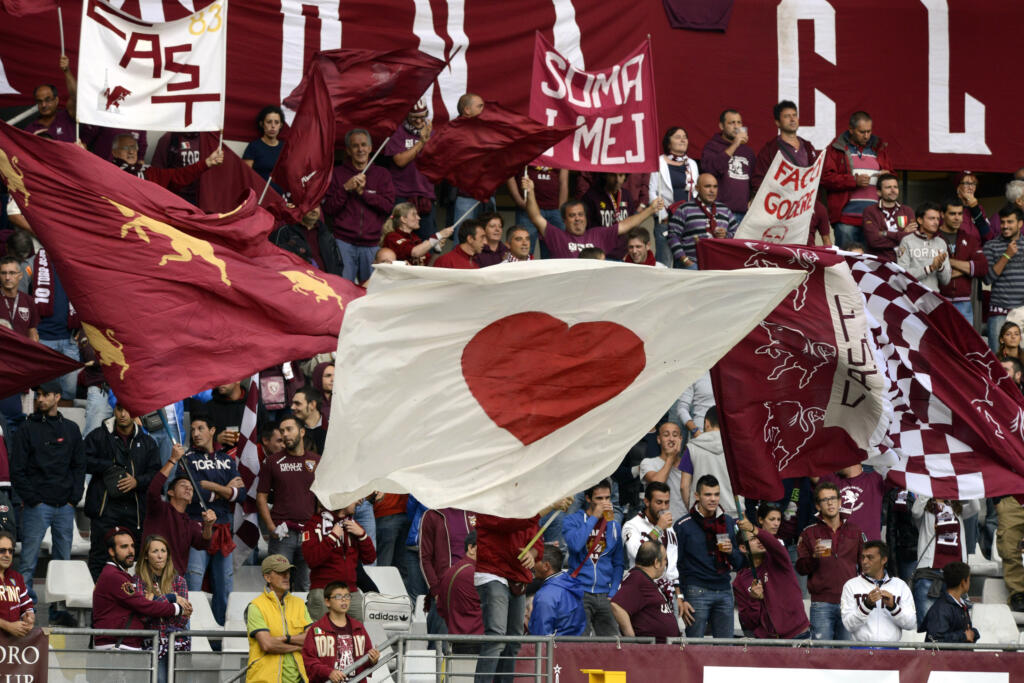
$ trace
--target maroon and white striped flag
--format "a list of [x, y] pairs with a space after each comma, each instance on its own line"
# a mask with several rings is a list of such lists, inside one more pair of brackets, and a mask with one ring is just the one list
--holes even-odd
[[925, 496], [966, 500], [1024, 492], [1024, 399], [983, 339], [948, 300], [924, 286], [898, 266], [869, 256], [845, 255], [865, 300], [865, 315], [884, 361], [880, 366], [887, 376], [887, 395], [894, 413], [887, 437], [881, 444], [881, 461], [890, 468], [887, 477], [895, 485]]
[[234, 540], [236, 547], [233, 553], [233, 563], [236, 569], [242, 565], [257, 546], [260, 535], [256, 499], [260, 468], [259, 453], [259, 430], [257, 422], [259, 395], [259, 373], [252, 375], [246, 395], [246, 403], [242, 418], [239, 440], [235, 448], [238, 455], [238, 469], [247, 491], [246, 499], [236, 502], [234, 517]]

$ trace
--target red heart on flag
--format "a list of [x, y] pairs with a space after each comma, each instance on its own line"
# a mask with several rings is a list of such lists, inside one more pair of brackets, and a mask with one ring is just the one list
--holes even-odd
[[578, 323], [571, 327], [561, 320], [543, 312], [525, 312], [504, 317], [481, 329], [465, 346], [462, 356], [462, 372], [471, 393], [492, 420], [527, 445], [544, 437], [612, 398], [629, 386], [646, 366], [644, 342], [627, 327], [608, 321]]

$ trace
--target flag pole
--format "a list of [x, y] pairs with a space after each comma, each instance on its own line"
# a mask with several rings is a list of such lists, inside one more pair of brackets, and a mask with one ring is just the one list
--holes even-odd
[[[186, 463], [182, 463], [182, 468], [185, 472], [193, 487], [195, 495], [203, 511], [207, 511], [208, 507], [200, 494], [201, 489], [196, 482]], [[164, 408], [161, 407], [158, 411], [165, 433], [174, 445], [179, 445], [170, 429], [166, 416]]]
[[381, 144], [367, 163], [367, 164], [361, 172], [365, 175], [365, 171], [369, 166], [373, 164], [378, 155], [380, 154], [390, 138], [388, 136]]
[[556, 508], [548, 519], [538, 532], [526, 545], [521, 551], [517, 557], [520, 560], [524, 559], [533, 545], [544, 533], [552, 523], [561, 513], [560, 509]]
[[451, 226], [456, 229], [460, 223], [464, 220], [480, 205], [480, 201], [476, 200], [474, 204]]
[[65, 46], [64, 31], [62, 13], [62, 9], [59, 2], [57, 6], [57, 11], [59, 27], [60, 47], [61, 55], [64, 56], [65, 54]]
[[264, 198], [271, 183], [272, 175], [268, 175], [267, 181], [261, 193], [258, 201], [258, 205], [262, 205], [261, 204]]
[[[526, 201], [528, 197], [528, 190], [524, 188], [523, 195], [523, 200]], [[528, 177], [528, 165], [524, 167], [524, 172], [523, 177], [524, 179]]]
[[[756, 569], [753, 562], [753, 556], [751, 550], [750, 550], [749, 537], [745, 532], [744, 534], [745, 538], [742, 545], [747, 562], [751, 569], [753, 580], [757, 580]], [[741, 503], [740, 496], [734, 494], [734, 500], [736, 505], [739, 518], [743, 519], [745, 517]]]

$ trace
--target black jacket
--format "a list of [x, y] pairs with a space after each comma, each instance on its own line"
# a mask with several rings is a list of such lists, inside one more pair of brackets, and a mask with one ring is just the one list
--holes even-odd
[[[136, 425], [132, 436], [127, 443], [115, 433], [114, 418], [110, 418], [86, 436], [84, 447], [86, 459], [86, 469], [92, 476], [86, 495], [85, 514], [93, 520], [102, 519], [111, 523], [123, 525], [141, 532], [144, 520], [146, 503], [145, 498], [150, 482], [161, 466], [158, 447], [155, 441]], [[104, 473], [116, 464], [122, 467], [138, 481], [136, 488], [124, 494], [111, 495], [104, 481]]]
[[332, 232], [319, 220], [314, 230], [307, 230], [303, 224], [292, 224], [279, 227], [270, 234], [270, 241], [277, 246], [296, 254], [306, 261], [311, 263], [313, 253], [308, 242], [316, 238], [322, 263], [316, 263], [320, 270], [340, 277], [342, 273], [340, 253]]
[[30, 507], [42, 502], [55, 507], [67, 504], [76, 505], [81, 498], [84, 486], [85, 460], [82, 437], [78, 425], [60, 415], [50, 417], [38, 412], [28, 417], [15, 434], [10, 443], [11, 477], [14, 490], [25, 505]]
[[919, 628], [918, 632], [926, 632], [926, 642], [964, 643], [968, 642], [964, 631], [970, 629], [974, 631], [974, 642], [978, 641], [980, 637], [979, 631], [972, 626], [970, 616], [967, 610], [956, 602], [950, 594], [944, 591], [941, 597], [935, 601], [927, 613], [922, 624]]

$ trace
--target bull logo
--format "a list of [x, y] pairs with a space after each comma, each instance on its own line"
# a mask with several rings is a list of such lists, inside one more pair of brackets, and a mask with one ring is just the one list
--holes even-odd
[[768, 335], [770, 342], [755, 349], [755, 355], [765, 355], [778, 362], [766, 378], [772, 381], [778, 380], [785, 372], [792, 370], [800, 375], [799, 388], [803, 389], [808, 385], [819, 368], [836, 360], [837, 350], [833, 345], [808, 339], [798, 330], [779, 324], [762, 321], [760, 325]]
[[[964, 355], [982, 371], [985, 382], [985, 390], [984, 397], [972, 399], [971, 403], [992, 427], [994, 435], [1000, 439], [1004, 439], [1001, 425], [988, 409], [994, 408], [994, 404], [990, 397], [990, 392], [993, 387], [1009, 377], [996, 357], [990, 353], [986, 352], [971, 352]], [[1017, 425], [1010, 425], [1016, 431]]]
[[127, 96], [131, 95], [131, 92], [122, 86], [115, 86], [113, 89], [107, 88], [101, 93], [105, 98], [105, 110], [110, 111], [112, 106], [119, 114], [120, 103], [123, 103]]
[[789, 228], [784, 225], [776, 225], [765, 230], [762, 236], [762, 241], [777, 244], [784, 242], [786, 236]]
[[764, 440], [771, 448], [770, 453], [780, 473], [795, 458], [799, 455], [804, 446], [814, 437], [818, 424], [824, 423], [825, 409], [817, 407], [804, 408], [798, 401], [782, 401], [780, 402], [763, 402], [768, 414], [763, 429]]
[[[790, 255], [784, 262], [789, 265], [807, 272], [807, 276], [793, 291], [793, 306], [796, 311], [802, 310], [806, 302], [808, 282], [815, 271], [820, 259], [816, 253], [805, 249], [785, 247], [780, 248]], [[755, 242], [744, 242], [745, 246], [754, 252], [744, 263], [744, 267], [781, 267], [770, 256], [774, 253], [770, 250], [762, 247]], [[765, 232], [764, 241], [771, 242], [768, 235], [769, 230]]]
[[100, 364], [104, 366], [117, 366], [121, 368], [119, 378], [123, 382], [125, 374], [130, 367], [123, 352], [124, 345], [116, 339], [114, 330], [108, 328], [103, 334], [99, 329], [87, 323], [81, 322], [82, 327], [90, 343], [100, 360]]
[[308, 296], [313, 295], [317, 303], [325, 302], [329, 299], [334, 299], [342, 311], [344, 311], [344, 304], [341, 298], [324, 278], [316, 276], [313, 270], [306, 270], [305, 272], [297, 271], [279, 271], [282, 275], [292, 282], [292, 291]]
[[170, 245], [175, 253], [164, 255], [159, 262], [158, 266], [165, 266], [169, 261], [182, 262], [190, 262], [196, 255], [219, 270], [222, 282], [231, 287], [231, 281], [227, 278], [225, 262], [216, 256], [210, 243], [187, 234], [167, 224], [137, 213], [137, 212], [106, 197], [103, 197], [120, 211], [123, 215], [131, 220], [121, 226], [121, 237], [125, 238], [130, 229], [134, 229], [140, 240], [148, 244], [150, 239], [145, 229], [164, 236], [170, 240]]
[[30, 193], [27, 189], [24, 180], [24, 173], [18, 166], [19, 161], [17, 156], [8, 157], [4, 151], [0, 148], [0, 174], [2, 176], [10, 194], [20, 193], [22, 195], [24, 204], [27, 208], [29, 204]]

